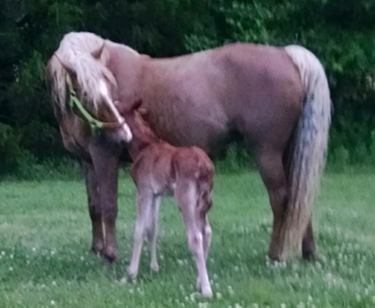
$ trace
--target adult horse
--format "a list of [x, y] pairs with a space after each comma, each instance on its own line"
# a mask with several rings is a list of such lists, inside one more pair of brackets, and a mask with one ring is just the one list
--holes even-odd
[[324, 166], [330, 122], [331, 104], [328, 84], [322, 64], [311, 52], [300, 46], [277, 47], [239, 43], [174, 58], [156, 59], [140, 54], [127, 46], [109, 41], [91, 33], [78, 33], [72, 32], [64, 36], [59, 48], [48, 63], [47, 75], [50, 82], [54, 109], [66, 148], [82, 160], [85, 173], [89, 207], [93, 231], [93, 249], [104, 254], [108, 260], [116, 259], [115, 222], [117, 211], [117, 171], [123, 150], [122, 146], [106, 136], [112, 132], [96, 133], [67, 106], [69, 99], [69, 89], [74, 88], [81, 98], [83, 105], [96, 117], [103, 117], [100, 113], [103, 103], [98, 92], [100, 82], [106, 80], [112, 101], [117, 101], [117, 109], [138, 99], [142, 99], [150, 126], [159, 137], [176, 146], [198, 146], [211, 153], [223, 146], [232, 132], [241, 134], [253, 151], [258, 162], [261, 176], [268, 192], [273, 215], [273, 227], [268, 255], [271, 259], [284, 260], [301, 249], [304, 258], [312, 258], [315, 250], [312, 220], [312, 208], [318, 189], [322, 170]]

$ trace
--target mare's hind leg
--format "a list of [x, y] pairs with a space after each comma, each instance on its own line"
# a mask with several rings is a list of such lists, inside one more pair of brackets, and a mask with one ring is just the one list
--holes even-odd
[[310, 218], [308, 225], [303, 238], [302, 245], [302, 255], [305, 260], [310, 260], [314, 258], [316, 249], [314, 236], [313, 233], [312, 218]]
[[201, 288], [202, 295], [206, 297], [212, 297], [212, 292], [207, 272], [205, 254], [203, 246], [203, 236], [201, 228], [199, 226], [199, 218], [196, 210], [197, 204], [197, 191], [192, 183], [184, 182], [186, 183], [177, 183], [175, 191], [175, 196], [185, 225], [188, 238], [188, 246], [194, 256], [198, 272], [198, 277], [197, 281]]
[[283, 226], [285, 210], [288, 202], [287, 187], [287, 182], [282, 161], [282, 151], [274, 151], [270, 149], [261, 151], [257, 152], [257, 157], [260, 167], [260, 174], [268, 192], [273, 215], [273, 225], [271, 238], [271, 242], [268, 254], [269, 257], [274, 260], [282, 260], [283, 244], [280, 238], [281, 227]]
[[82, 161], [82, 167], [85, 179], [87, 195], [88, 197], [88, 207], [91, 220], [92, 224], [92, 251], [96, 253], [102, 253], [104, 248], [104, 244], [102, 224], [102, 215], [101, 211], [100, 202], [99, 188], [96, 179], [94, 168], [92, 164], [84, 161]]
[[90, 144], [90, 152], [95, 170], [96, 178], [98, 184], [100, 195], [100, 203], [102, 218], [102, 224], [104, 239], [104, 246], [103, 255], [109, 262], [113, 262], [117, 258], [116, 231], [115, 225], [118, 211], [117, 204], [118, 179], [119, 157], [119, 148], [113, 144], [104, 140], [99, 143]]
[[135, 225], [134, 238], [133, 248], [131, 261], [128, 270], [128, 275], [133, 278], [137, 277], [138, 272], [140, 259], [142, 250], [143, 242], [147, 227], [150, 223], [150, 218], [154, 196], [152, 191], [148, 190], [138, 191], [137, 196], [137, 216]]

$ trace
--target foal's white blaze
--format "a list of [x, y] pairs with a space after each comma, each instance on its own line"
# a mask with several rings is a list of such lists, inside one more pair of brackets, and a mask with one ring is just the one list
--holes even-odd
[[120, 114], [114, 104], [109, 94], [108, 88], [105, 83], [103, 79], [102, 78], [99, 82], [99, 90], [108, 106], [116, 118], [119, 123], [124, 123], [121, 128], [122, 135], [121, 133], [120, 135], [121, 139], [125, 139], [125, 142], [130, 142], [132, 138], [132, 134], [130, 129], [128, 125], [125, 123], [124, 119]]

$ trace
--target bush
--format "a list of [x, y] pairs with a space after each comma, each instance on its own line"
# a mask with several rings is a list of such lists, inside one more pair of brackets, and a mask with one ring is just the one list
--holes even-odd
[[19, 136], [11, 126], [0, 122], [0, 173], [13, 172], [17, 169], [18, 165], [18, 159], [22, 151], [19, 145]]

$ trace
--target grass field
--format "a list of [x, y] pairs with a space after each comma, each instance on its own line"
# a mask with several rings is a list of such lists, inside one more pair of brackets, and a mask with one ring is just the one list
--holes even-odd
[[196, 269], [187, 247], [185, 233], [177, 208], [171, 199], [164, 199], [161, 210], [159, 246], [158, 250], [160, 270], [157, 274], [150, 272], [148, 249], [144, 252], [137, 282], [120, 284], [129, 261], [135, 215], [135, 187], [127, 176], [122, 176], [120, 183], [119, 215], [117, 227], [118, 231], [119, 259], [114, 265], [108, 266], [98, 257], [89, 252], [91, 232], [83, 181], [1, 182], [0, 187], [0, 307], [222, 307], [238, 308], [243, 307], [375, 307], [375, 174], [366, 173], [358, 174], [348, 172], [344, 174], [325, 174], [321, 195], [315, 207], [317, 241], [319, 254], [318, 261], [307, 263], [298, 258], [286, 264], [269, 262], [265, 256], [268, 249], [271, 220], [271, 213], [264, 187], [256, 173], [247, 173], [236, 175], [218, 175], [215, 180], [214, 205], [210, 215], [213, 232], [213, 239], [208, 264], [208, 271], [213, 284], [214, 298], [210, 300], [201, 298], [195, 288]]

